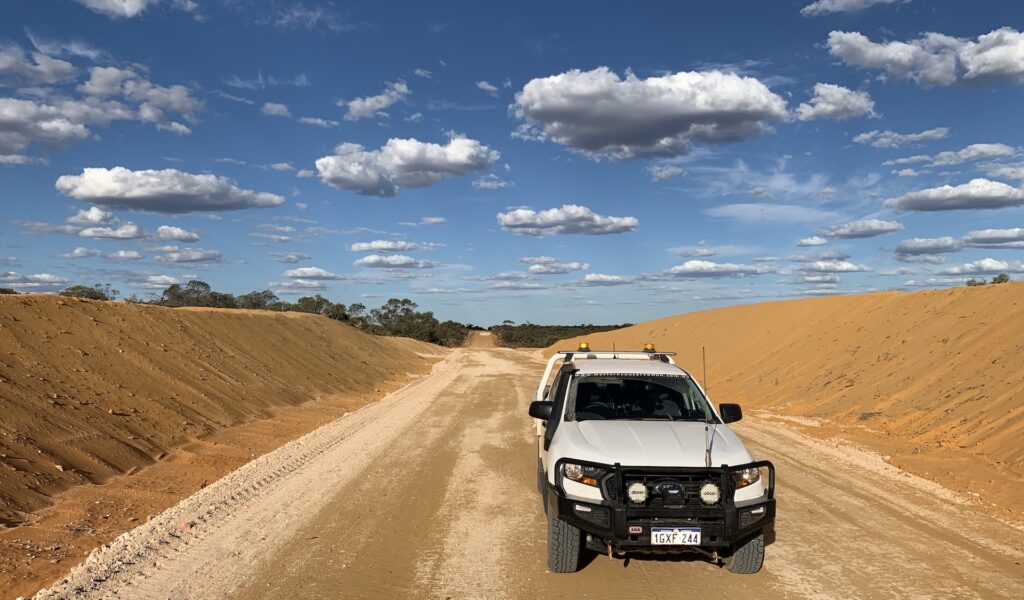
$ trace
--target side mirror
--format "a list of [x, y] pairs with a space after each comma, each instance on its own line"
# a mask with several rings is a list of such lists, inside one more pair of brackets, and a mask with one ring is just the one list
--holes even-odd
[[534, 418], [544, 420], [549, 420], [553, 409], [553, 402], [549, 401], [535, 401], [530, 403], [529, 411], [529, 415]]
[[720, 404], [720, 415], [724, 423], [730, 423], [742, 420], [742, 410], [739, 404], [722, 403], [724, 404]]

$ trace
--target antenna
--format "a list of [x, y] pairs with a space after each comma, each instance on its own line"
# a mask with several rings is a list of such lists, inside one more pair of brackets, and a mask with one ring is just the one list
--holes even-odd
[[[712, 451], [717, 428], [718, 421], [715, 419], [709, 435], [709, 426], [714, 418], [709, 406], [704, 408], [707, 410], [704, 429], [705, 443], [705, 464], [707, 468], [712, 468]], [[711, 403], [707, 396], [708, 385], [707, 382], [706, 356], [706, 348], [702, 345], [703, 380], [705, 395], [705, 403]]]

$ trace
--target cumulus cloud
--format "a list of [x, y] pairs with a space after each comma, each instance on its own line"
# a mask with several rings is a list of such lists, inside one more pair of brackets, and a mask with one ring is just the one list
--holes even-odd
[[39, 292], [56, 291], [64, 287], [69, 282], [66, 278], [47, 273], [24, 275], [11, 271], [6, 272], [0, 272], [0, 284], [4, 287], [9, 287], [22, 292]]
[[157, 261], [163, 263], [185, 263], [189, 264], [208, 263], [218, 263], [222, 262], [222, 256], [220, 251], [195, 248], [177, 248], [172, 246], [164, 249], [163, 255], [155, 257]]
[[1011, 228], [1009, 229], [990, 229], [971, 231], [961, 238], [961, 243], [966, 247], [1004, 249], [1024, 249], [1024, 228]]
[[466, 280], [473, 281], [518, 281], [534, 279], [537, 277], [527, 272], [500, 272], [491, 274], [465, 277]]
[[302, 261], [306, 261], [312, 259], [309, 254], [298, 252], [272, 252], [268, 255], [277, 262], [287, 264], [294, 264]]
[[895, 148], [911, 144], [938, 140], [946, 138], [950, 131], [948, 127], [938, 127], [914, 133], [902, 134], [888, 130], [873, 130], [861, 133], [853, 138], [854, 143], [867, 144], [877, 148]]
[[106, 207], [171, 214], [205, 211], [219, 211], [274, 207], [284, 203], [284, 199], [278, 195], [239, 188], [230, 179], [210, 174], [190, 174], [173, 169], [133, 171], [123, 167], [108, 168], [85, 168], [81, 175], [64, 175], [57, 179], [55, 186], [59, 192], [73, 198]]
[[678, 277], [739, 277], [763, 274], [769, 272], [767, 268], [755, 265], [750, 265], [730, 263], [719, 263], [703, 260], [689, 260], [680, 265], [676, 265], [664, 272], [668, 275]]
[[850, 66], [881, 70], [898, 79], [909, 79], [925, 86], [948, 86], [960, 80], [967, 82], [997, 79], [1006, 79], [1016, 83], [1024, 82], [1024, 33], [1005, 27], [979, 36], [975, 41], [936, 33], [926, 33], [919, 38], [908, 42], [895, 41], [880, 43], [874, 42], [859, 32], [831, 31], [827, 43], [831, 53]]
[[528, 268], [529, 273], [538, 275], [561, 274], [565, 274], [574, 271], [584, 271], [589, 270], [590, 265], [588, 263], [576, 262], [556, 262], [548, 262], [533, 264]]
[[895, 251], [897, 255], [913, 256], [918, 255], [931, 255], [947, 253], [959, 251], [962, 247], [961, 242], [955, 238], [948, 236], [933, 238], [912, 238], [902, 241], [896, 246]]
[[976, 178], [965, 184], [953, 186], [948, 185], [911, 192], [885, 201], [886, 206], [903, 211], [931, 211], [977, 209], [992, 209], [1024, 205], [1024, 189], [1016, 188], [1006, 184], [982, 178]]
[[117, 221], [116, 217], [112, 212], [103, 210], [94, 206], [87, 209], [79, 209], [76, 214], [66, 219], [67, 223], [87, 226], [113, 223]]
[[446, 219], [443, 217], [423, 217], [419, 223], [421, 225], [438, 225], [446, 223]]
[[778, 222], [807, 223], [835, 220], [838, 216], [836, 213], [812, 207], [787, 204], [749, 203], [741, 203], [716, 206], [703, 211], [706, 215], [719, 218], [733, 219], [746, 223]]
[[89, 227], [81, 230], [78, 234], [81, 237], [101, 239], [128, 240], [141, 238], [145, 235], [144, 231], [137, 225], [131, 222], [127, 222], [115, 227]]
[[833, 13], [841, 13], [856, 12], [875, 5], [892, 4], [898, 2], [908, 2], [911, 0], [817, 0], [802, 8], [800, 12], [804, 17], [810, 17]]
[[498, 88], [493, 84], [487, 81], [477, 81], [476, 86], [479, 90], [483, 91], [494, 97], [497, 97]]
[[811, 262], [802, 266], [800, 270], [809, 273], [838, 273], [861, 272], [871, 271], [870, 267], [853, 263], [845, 260], [820, 260]]
[[133, 261], [141, 259], [145, 257], [139, 252], [132, 250], [120, 250], [106, 254], [105, 258], [109, 260], [120, 261]]
[[411, 93], [406, 82], [388, 82], [385, 89], [378, 95], [359, 98], [347, 101], [339, 101], [337, 105], [346, 107], [347, 111], [343, 118], [347, 121], [356, 121], [362, 119], [387, 116], [386, 109], [398, 102], [403, 100]]
[[516, 96], [513, 111], [525, 123], [516, 131], [519, 138], [551, 140], [593, 157], [608, 156], [621, 160], [657, 156], [669, 157], [686, 153], [693, 142], [733, 142], [757, 136], [770, 129], [765, 121], [787, 118], [786, 102], [757, 79], [719, 71], [685, 72], [641, 79], [630, 72], [623, 78], [605, 66], [589, 71], [571, 70], [557, 75], [530, 80]]
[[402, 269], [429, 269], [440, 265], [437, 262], [418, 260], [408, 256], [399, 254], [391, 255], [382, 255], [372, 254], [354, 261], [354, 265], [369, 268]]
[[197, 113], [204, 107], [201, 102], [192, 97], [190, 89], [182, 85], [160, 86], [142, 77], [132, 70], [113, 67], [93, 67], [90, 72], [90, 79], [78, 87], [79, 91], [94, 99], [118, 95], [138, 104], [137, 118], [142, 121], [152, 122], [160, 129], [179, 134], [187, 134], [191, 132], [189, 127], [166, 116], [169, 113], [176, 113], [189, 121], [195, 122]]
[[617, 275], [598, 273], [590, 273], [585, 275], [583, 279], [580, 283], [585, 286], [614, 286], [627, 284], [633, 282], [633, 278]]
[[1008, 164], [988, 163], [981, 166], [988, 176], [1020, 180], [1024, 181], [1024, 163]]
[[567, 204], [560, 207], [539, 211], [527, 208], [517, 208], [497, 215], [498, 224], [503, 228], [519, 234], [540, 237], [564, 234], [602, 235], [623, 233], [635, 230], [639, 223], [636, 217], [629, 216], [623, 217], [598, 215], [586, 206]]
[[266, 102], [261, 106], [261, 111], [264, 115], [273, 116], [290, 117], [291, 115], [289, 108], [285, 104], [272, 102]]
[[408, 139], [392, 138], [379, 150], [367, 150], [360, 144], [344, 143], [336, 147], [333, 155], [320, 158], [314, 162], [322, 182], [337, 188], [352, 190], [361, 195], [376, 196], [394, 196], [402, 186], [413, 187], [424, 187], [433, 185], [448, 177], [459, 176], [489, 168], [501, 155], [477, 141], [463, 136], [452, 134], [446, 145], [423, 142], [413, 138]]
[[351, 275], [337, 274], [318, 267], [302, 267], [300, 268], [292, 269], [285, 272], [284, 276], [291, 279], [312, 280], [322, 281], [325, 280], [339, 280], [350, 279]]
[[338, 121], [315, 117], [299, 117], [299, 123], [325, 128], [331, 128], [336, 127], [340, 124]]
[[42, 52], [32, 52], [29, 58], [19, 46], [10, 46], [0, 46], [0, 85], [23, 87], [54, 84], [74, 78], [77, 72], [74, 66], [66, 61], [53, 58]]
[[199, 235], [191, 231], [186, 230], [180, 227], [163, 225], [158, 227], [153, 237], [157, 241], [173, 241], [191, 243], [199, 240]]
[[101, 256], [102, 254], [101, 250], [78, 246], [72, 250], [64, 253], [59, 254], [59, 257], [67, 259], [75, 259], [95, 257]]
[[973, 160], [1013, 156], [1017, 152], [1013, 147], [1000, 143], [980, 143], [969, 145], [957, 151], [945, 151], [934, 156], [931, 161], [932, 166], [945, 166], [961, 164]]
[[789, 256], [788, 259], [793, 262], [804, 263], [810, 263], [820, 261], [842, 261], [851, 257], [847, 254], [836, 251], [824, 251], [812, 254], [798, 254]]
[[504, 180], [492, 173], [476, 179], [471, 185], [476, 189], [483, 189], [490, 190], [514, 187], [515, 183], [508, 180]]
[[674, 165], [662, 165], [656, 164], [647, 166], [646, 169], [650, 176], [652, 181], [659, 182], [664, 181], [676, 177], [685, 173], [684, 169]]
[[876, 219], [867, 219], [839, 224], [826, 228], [822, 233], [825, 237], [849, 239], [866, 238], [896, 232], [904, 229], [903, 225], [894, 221], [888, 221]]
[[350, 250], [354, 252], [407, 252], [428, 251], [436, 249], [442, 246], [442, 244], [430, 243], [419, 243], [401, 240], [376, 240], [369, 242], [354, 243], [350, 245]]
[[94, 12], [113, 18], [132, 18], [137, 16], [143, 12], [147, 7], [158, 3], [162, 0], [76, 0], [76, 1]]
[[874, 103], [867, 92], [851, 90], [838, 85], [823, 83], [816, 83], [814, 87], [814, 96], [806, 103], [801, 103], [796, 110], [796, 118], [805, 121], [824, 119], [845, 120], [855, 117], [866, 116], [872, 117], [876, 115], [874, 111]]
[[1006, 273], [1024, 273], [1024, 261], [1003, 261], [990, 258], [985, 258], [975, 261], [966, 263], [960, 266], [952, 267], [939, 272], [940, 274], [947, 275], [974, 275]]
[[805, 238], [798, 241], [797, 246], [806, 247], [826, 245], [829, 241], [824, 237], [817, 235], [816, 235]]

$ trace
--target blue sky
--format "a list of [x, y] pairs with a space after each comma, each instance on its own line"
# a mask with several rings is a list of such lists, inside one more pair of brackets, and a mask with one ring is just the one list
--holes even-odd
[[944, 287], [1004, 271], [1024, 279], [1024, 4], [858, 0], [652, 4], [627, 7], [620, 3], [360, 3], [227, 0], [8, 0], [0, 12], [0, 286], [51, 293], [73, 283], [109, 283], [126, 293], [157, 294], [170, 283], [199, 278], [234, 294], [268, 287], [288, 299], [317, 292], [344, 303], [380, 304], [390, 296], [409, 297], [444, 318], [486, 324], [508, 319], [543, 323], [625, 322], [737, 303], [885, 289]]

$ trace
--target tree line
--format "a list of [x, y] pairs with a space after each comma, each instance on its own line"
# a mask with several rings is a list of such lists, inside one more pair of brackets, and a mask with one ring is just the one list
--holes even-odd
[[597, 325], [589, 324], [568, 326], [564, 325], [539, 325], [528, 323], [516, 325], [513, 321], [507, 320], [500, 325], [493, 326], [489, 329], [497, 336], [497, 343], [502, 346], [511, 347], [546, 348], [563, 339], [628, 327], [633, 324], [627, 323], [620, 325]]

